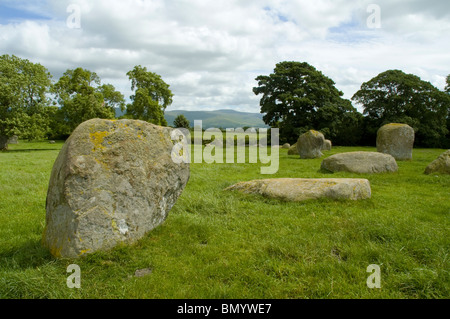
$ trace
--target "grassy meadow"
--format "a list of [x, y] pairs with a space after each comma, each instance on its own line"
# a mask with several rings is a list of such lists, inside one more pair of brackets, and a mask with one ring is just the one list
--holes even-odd
[[[206, 298], [210, 299], [257, 298], [450, 298], [450, 175], [423, 175], [424, 168], [444, 151], [440, 149], [414, 149], [412, 161], [398, 162], [399, 172], [375, 175], [344, 173], [329, 174], [319, 171], [322, 159], [333, 154], [352, 151], [376, 151], [370, 147], [335, 147], [320, 159], [301, 160], [298, 156], [287, 156], [287, 150], [280, 150], [280, 168], [276, 175], [260, 175], [260, 167], [265, 164], [191, 164], [191, 177], [184, 191], [164, 223], [132, 246], [120, 246], [108, 252], [98, 252], [77, 260], [53, 258], [40, 242], [45, 224], [45, 200], [51, 169], [63, 142], [21, 142], [17, 145], [10, 145], [10, 151], [0, 153], [0, 298]], [[299, 203], [285, 202], [223, 190], [236, 182], [255, 179], [281, 177], [326, 178], [332, 177], [367, 178], [371, 183], [372, 199], [360, 201], [313, 200]], [[81, 289], [68, 289], [67, 284], [67, 266], [75, 263], [81, 268]], [[378, 264], [381, 270], [381, 289], [369, 289], [366, 283], [368, 277], [367, 266]], [[136, 270], [150, 268], [152, 273], [143, 277], [134, 276]]]

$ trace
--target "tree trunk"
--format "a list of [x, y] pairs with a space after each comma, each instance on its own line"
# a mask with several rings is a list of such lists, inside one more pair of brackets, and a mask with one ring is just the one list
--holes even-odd
[[0, 151], [3, 150], [7, 150], [8, 148], [8, 142], [9, 138], [5, 136], [0, 135]]

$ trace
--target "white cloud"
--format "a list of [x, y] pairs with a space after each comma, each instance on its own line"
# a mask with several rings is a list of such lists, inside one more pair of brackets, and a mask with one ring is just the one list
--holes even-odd
[[[171, 109], [206, 109], [233, 108], [244, 111], [259, 112], [259, 98], [252, 93], [256, 75], [271, 73], [276, 63], [285, 60], [305, 61], [314, 66], [336, 82], [336, 86], [350, 99], [363, 82], [388, 69], [398, 69], [418, 75], [442, 89], [449, 64], [450, 34], [449, 3], [437, 0], [423, 1], [376, 1], [381, 10], [381, 29], [369, 29], [366, 24], [367, 6], [375, 1], [366, 0], [357, 2], [324, 0], [316, 1], [280, 1], [276, 0], [248, 1], [229, 0], [217, 1], [192, 0], [188, 1], [136, 0], [125, 1], [119, 0], [25, 1], [5, 1], [10, 6], [51, 19], [25, 19], [0, 25], [0, 54], [15, 54], [47, 66], [57, 79], [66, 69], [80, 66], [96, 72], [105, 83], [113, 83], [127, 98], [131, 93], [126, 73], [139, 64], [161, 75], [174, 92], [174, 102]], [[81, 29], [69, 29], [66, 24], [68, 4], [78, 4], [80, 9]]]

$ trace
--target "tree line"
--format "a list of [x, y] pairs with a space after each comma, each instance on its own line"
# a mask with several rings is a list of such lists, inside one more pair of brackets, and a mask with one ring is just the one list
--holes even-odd
[[[359, 113], [349, 100], [343, 98], [343, 93], [336, 88], [335, 82], [307, 63], [285, 61], [277, 64], [272, 74], [257, 76], [258, 86], [253, 88], [254, 95], [261, 95], [260, 104], [264, 122], [269, 125], [280, 129], [280, 143], [294, 143], [300, 134], [310, 129], [319, 130], [336, 145], [374, 145], [378, 128], [387, 123], [406, 123], [413, 127], [416, 133], [416, 146], [450, 148], [450, 122], [449, 118], [450, 92], [450, 75], [446, 77], [447, 85], [443, 92], [415, 75], [405, 73], [399, 70], [388, 70], [362, 84], [351, 100], [363, 107], [363, 114]], [[81, 68], [69, 69], [55, 82], [49, 71], [43, 65], [11, 55], [1, 55], [0, 60], [0, 149], [6, 149], [8, 137], [17, 136], [21, 139], [66, 139], [80, 123], [93, 118], [115, 119], [117, 108], [126, 113], [121, 118], [138, 119], [165, 126], [169, 125], [164, 118], [164, 111], [173, 102], [173, 95], [168, 84], [158, 75], [139, 65], [135, 67], [126, 74], [131, 82], [131, 103], [126, 103], [123, 95], [111, 84], [103, 84], [97, 73]], [[190, 125], [181, 117], [174, 123], [175, 127]]]
[[7, 148], [7, 139], [13, 136], [30, 140], [47, 138], [52, 139], [66, 139], [78, 125], [87, 120], [94, 118], [116, 119], [116, 108], [126, 111], [124, 118], [145, 120], [158, 125], [167, 125], [164, 115], [165, 108], [172, 103], [173, 94], [166, 83], [156, 74], [139, 65], [127, 73], [133, 93], [130, 97], [131, 103], [126, 104], [123, 94], [116, 90], [112, 84], [102, 84], [100, 77], [94, 72], [81, 68], [67, 70], [56, 82], [52, 81], [52, 76], [43, 65], [12, 55], [1, 55], [0, 60], [0, 142], [0, 149]]
[[363, 114], [359, 113], [349, 100], [343, 98], [343, 93], [336, 88], [334, 81], [307, 63], [285, 61], [277, 64], [272, 74], [257, 76], [258, 86], [253, 88], [254, 93], [262, 96], [260, 100], [261, 112], [265, 114], [263, 118], [266, 124], [280, 129], [280, 142], [295, 143], [299, 135], [311, 129], [319, 130], [336, 145], [375, 145], [377, 130], [386, 123], [406, 123], [415, 129], [415, 146], [439, 148], [450, 148], [450, 74], [446, 79], [446, 87], [443, 92], [414, 74], [407, 74], [400, 70], [386, 70], [363, 84], [350, 100], [363, 107]]

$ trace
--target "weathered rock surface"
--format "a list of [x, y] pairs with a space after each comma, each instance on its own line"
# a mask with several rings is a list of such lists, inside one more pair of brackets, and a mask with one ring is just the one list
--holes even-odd
[[396, 160], [411, 160], [415, 136], [414, 129], [406, 124], [391, 123], [383, 126], [378, 130], [376, 143], [377, 145], [377, 151], [383, 153], [392, 155]]
[[332, 149], [332, 142], [330, 140], [326, 139], [326, 141], [325, 139], [322, 147], [322, 150], [328, 151]]
[[393, 156], [376, 152], [350, 152], [346, 153], [341, 153], [333, 155], [323, 160], [321, 164], [321, 168], [332, 172], [337, 172], [341, 171], [357, 173], [375, 173], [394, 172], [398, 171], [398, 166]]
[[106, 120], [94, 119], [82, 123], [72, 134], [64, 145], [53, 167], [48, 190], [46, 209], [46, 225], [43, 236], [43, 244], [54, 256], [74, 258], [100, 250], [110, 249], [122, 242], [132, 243], [162, 223], [184, 188], [189, 178], [189, 164], [176, 164], [172, 161], [171, 154], [173, 143], [171, 139], [172, 129], [153, 125], [143, 121], [131, 120]]
[[371, 197], [371, 190], [369, 181], [366, 179], [335, 179], [329, 178], [317, 179], [295, 178], [280, 178], [276, 179], [266, 179], [241, 182], [227, 188], [226, 190], [235, 190], [249, 194], [259, 194], [266, 197], [288, 201], [299, 201], [322, 198], [341, 199], [349, 199], [353, 200], [366, 199]]
[[18, 141], [18, 136], [14, 135], [15, 136], [10, 137], [7, 142], [9, 144], [16, 144], [20, 143]]
[[319, 132], [314, 130], [310, 130], [299, 137], [297, 143], [297, 149], [301, 159], [306, 159], [319, 158], [323, 155], [321, 152], [323, 144], [325, 139], [323, 134]]
[[450, 174], [450, 150], [448, 150], [442, 154], [435, 160], [428, 165], [425, 170], [425, 174], [439, 173], [446, 174]]
[[290, 147], [288, 151], [288, 155], [298, 155], [297, 143], [294, 144]]

